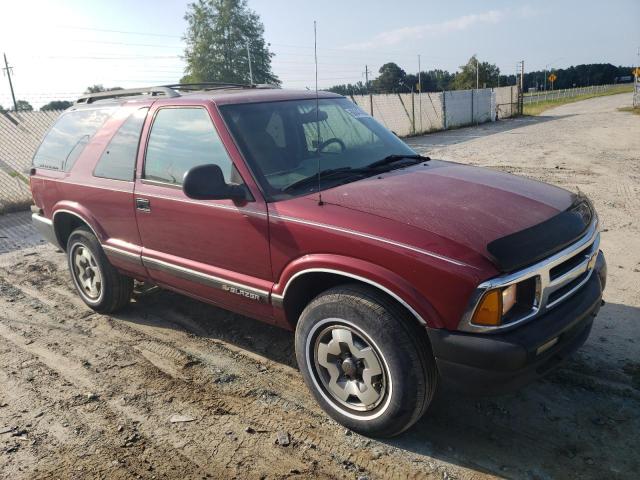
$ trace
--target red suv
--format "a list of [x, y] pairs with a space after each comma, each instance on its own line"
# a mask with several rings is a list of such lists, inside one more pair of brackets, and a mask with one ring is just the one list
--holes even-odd
[[483, 393], [510, 390], [539, 377], [584, 343], [600, 306], [606, 275], [596, 213], [587, 199], [556, 187], [500, 172], [422, 157], [346, 98], [339, 95], [231, 85], [196, 84], [110, 92], [81, 98], [59, 118], [36, 152], [31, 173], [35, 223], [43, 235], [66, 252], [74, 284], [85, 303], [99, 312], [112, 312], [128, 304], [135, 278], [295, 331], [296, 354], [301, 373], [314, 396], [328, 414], [351, 429], [371, 435], [390, 436], [402, 432], [421, 418], [441, 381], [464, 390]]

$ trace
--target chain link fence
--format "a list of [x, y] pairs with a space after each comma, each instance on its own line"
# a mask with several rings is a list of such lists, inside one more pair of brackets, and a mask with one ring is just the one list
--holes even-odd
[[43, 136], [59, 116], [62, 111], [32, 112], [10, 112], [2, 111], [0, 115], [0, 214], [25, 208], [31, 203], [31, 195], [28, 182], [28, 172], [31, 164], [31, 160]]

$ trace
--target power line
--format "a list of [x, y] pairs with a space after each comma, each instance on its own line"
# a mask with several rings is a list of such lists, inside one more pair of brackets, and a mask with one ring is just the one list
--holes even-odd
[[110, 33], [129, 34], [147, 36], [151, 36], [173, 38], [182, 38], [182, 35], [175, 35], [158, 33], [129, 31], [116, 30], [95, 28], [88, 27], [70, 26], [62, 26], [60, 25], [55, 28], [70, 29], [101, 32]]

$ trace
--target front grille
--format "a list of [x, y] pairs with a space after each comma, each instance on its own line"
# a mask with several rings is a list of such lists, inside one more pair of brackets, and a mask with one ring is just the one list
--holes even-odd
[[548, 305], [553, 304], [576, 288], [580, 286], [586, 279], [589, 275], [590, 271], [585, 271], [576, 278], [572, 280], [563, 286], [549, 294], [548, 299]]
[[572, 270], [578, 267], [583, 261], [585, 256], [591, 251], [592, 247], [591, 244], [585, 248], [572, 257], [558, 265], [550, 270], [550, 280], [552, 281], [558, 278]]
[[[482, 332], [508, 329], [522, 323], [538, 317], [561, 303], [579, 291], [588, 281], [593, 271], [595, 257], [599, 250], [600, 236], [597, 230], [597, 218], [595, 218], [585, 235], [572, 245], [544, 260], [520, 271], [489, 280], [480, 285], [474, 294], [472, 301], [460, 324], [460, 329], [465, 331]], [[535, 288], [533, 303], [514, 311], [507, 323], [494, 327], [475, 325], [471, 322], [473, 312], [484, 292], [494, 288], [501, 288], [514, 284], [521, 284], [532, 281]]]

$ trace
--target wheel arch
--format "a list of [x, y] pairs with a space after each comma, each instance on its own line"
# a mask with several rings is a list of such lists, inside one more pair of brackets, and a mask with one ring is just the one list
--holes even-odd
[[332, 261], [316, 257], [312, 260], [307, 256], [304, 261], [307, 265], [291, 266], [284, 271], [280, 283], [276, 285], [272, 294], [272, 300], [274, 304], [281, 305], [285, 313], [286, 320], [290, 327], [294, 330], [301, 313], [309, 302], [322, 292], [338, 285], [349, 283], [356, 283], [370, 287], [385, 296], [401, 308], [420, 325], [433, 327], [442, 326], [442, 322], [438, 314], [428, 301], [413, 286], [397, 275], [377, 265], [370, 264], [360, 260], [352, 259], [348, 268], [343, 261], [332, 256]]
[[75, 229], [84, 226], [88, 228], [96, 237], [101, 244], [103, 237], [103, 233], [93, 218], [87, 212], [80, 212], [72, 206], [65, 205], [55, 209], [52, 215], [52, 221], [54, 230], [59, 246], [66, 251], [68, 238]]

